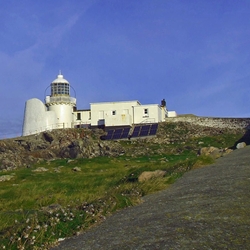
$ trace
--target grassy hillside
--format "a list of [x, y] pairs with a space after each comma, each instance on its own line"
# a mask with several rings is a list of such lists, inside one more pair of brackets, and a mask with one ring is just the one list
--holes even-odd
[[[191, 126], [184, 123], [162, 124], [155, 138], [111, 142], [117, 144], [124, 149], [124, 153], [116, 157], [105, 156], [88, 159], [63, 159], [48, 161], [43, 161], [28, 168], [22, 168], [17, 170], [0, 172], [0, 176], [9, 175], [11, 179], [0, 183], [0, 247], [7, 249], [46, 249], [56, 241], [75, 234], [86, 229], [92, 225], [101, 221], [118, 209], [138, 204], [143, 196], [166, 188], [184, 173], [192, 168], [212, 163], [214, 160], [208, 156], [198, 156], [197, 152], [201, 147], [212, 146], [221, 148], [232, 147], [243, 136], [244, 131], [227, 129], [223, 130], [210, 129], [205, 127]], [[144, 171], [152, 171], [155, 170], [166, 170], [166, 177], [138, 183], [138, 176]]]

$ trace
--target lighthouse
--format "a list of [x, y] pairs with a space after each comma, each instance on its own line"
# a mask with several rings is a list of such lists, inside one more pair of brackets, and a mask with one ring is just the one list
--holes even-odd
[[148, 123], [154, 123], [163, 122], [168, 117], [176, 117], [176, 111], [168, 111], [166, 107], [166, 102], [164, 98], [160, 104], [149, 104], [143, 105], [137, 100], [129, 101], [107, 102], [90, 103], [90, 109], [77, 109], [76, 104], [76, 98], [71, 96], [70, 90], [74, 90], [70, 85], [70, 84], [64, 77], [60, 71], [56, 79], [46, 88], [45, 94], [49, 88], [50, 90], [50, 95], [45, 95], [45, 101], [43, 102], [37, 98], [33, 98], [26, 101], [24, 113], [23, 128], [23, 136], [35, 134], [49, 130], [79, 127], [84, 128], [106, 127], [104, 128], [115, 127], [132, 127], [137, 124]]
[[51, 111], [55, 113], [56, 117], [56, 122], [57, 128], [70, 128], [74, 125], [72, 125], [73, 117], [73, 108], [76, 107], [76, 98], [70, 96], [70, 86], [69, 82], [65, 79], [64, 78], [60, 71], [59, 74], [56, 79], [52, 82], [50, 86], [51, 90], [51, 94], [50, 96], [46, 96], [45, 100], [45, 104], [47, 108], [48, 111]]
[[68, 81], [64, 78], [60, 71], [57, 77], [50, 85], [51, 94], [45, 97], [45, 104], [40, 100], [36, 98], [33, 98], [26, 101], [24, 114], [23, 127], [23, 136], [34, 134], [44, 131], [48, 130], [64, 128], [71, 128], [74, 126], [73, 121], [73, 110], [76, 106], [76, 98], [70, 96], [70, 85]]

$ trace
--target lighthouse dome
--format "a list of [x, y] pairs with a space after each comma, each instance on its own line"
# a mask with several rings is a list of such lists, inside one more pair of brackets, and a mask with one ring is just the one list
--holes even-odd
[[52, 83], [52, 84], [57, 83], [65, 83], [69, 84], [69, 82], [65, 79], [64, 79], [62, 74], [60, 72], [57, 77]]

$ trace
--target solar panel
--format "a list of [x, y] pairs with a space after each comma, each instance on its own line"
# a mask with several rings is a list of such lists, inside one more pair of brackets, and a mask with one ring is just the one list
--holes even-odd
[[151, 130], [155, 129], [156, 131], [158, 127], [158, 123], [153, 124], [151, 126]]
[[151, 129], [149, 133], [149, 135], [156, 135], [157, 130], [155, 129]]
[[120, 139], [121, 135], [122, 134], [114, 134], [112, 138], [113, 140], [117, 140]]
[[113, 129], [109, 130], [108, 131], [108, 135], [113, 135], [113, 134], [115, 130]]
[[157, 122], [156, 124], [152, 124], [149, 132], [149, 135], [156, 135], [158, 126]]
[[115, 129], [111, 129], [110, 131], [109, 129], [105, 138], [105, 140], [111, 140], [113, 136], [114, 130]]
[[139, 132], [139, 131], [141, 128], [141, 126], [136, 126], [135, 128], [134, 126], [134, 131]]
[[157, 123], [153, 124], [148, 124], [139, 126], [139, 125], [134, 127], [132, 134], [129, 137], [130, 129], [132, 128], [128, 127], [114, 129], [110, 129], [107, 131], [107, 135], [105, 136], [104, 137], [105, 140], [116, 140], [128, 138], [137, 137], [142, 137], [156, 135], [157, 131], [158, 125]]
[[121, 134], [123, 131], [123, 129], [119, 128], [121, 129], [116, 129], [114, 130], [114, 134]]
[[133, 133], [132, 133], [131, 137], [138, 137], [141, 127], [142, 126], [138, 126], [134, 127]]
[[139, 135], [140, 136], [147, 136], [148, 135], [148, 131], [144, 130], [145, 131], [141, 131]]
[[150, 129], [151, 125], [143, 125], [141, 128], [142, 131], [148, 131]]
[[114, 131], [113, 138], [111, 139], [117, 140], [115, 139], [120, 139], [123, 131], [123, 129], [117, 129], [115, 130]]
[[147, 136], [149, 132], [150, 126], [151, 125], [143, 125], [141, 128], [141, 130], [139, 134], [139, 136]]
[[125, 128], [124, 127], [122, 134], [121, 135], [121, 139], [128, 138], [129, 133], [130, 129], [129, 127]]

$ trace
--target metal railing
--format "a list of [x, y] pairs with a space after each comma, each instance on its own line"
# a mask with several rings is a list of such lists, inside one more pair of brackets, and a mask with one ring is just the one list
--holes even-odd
[[53, 129], [57, 129], [72, 128], [72, 122], [69, 127], [68, 125], [70, 124], [66, 123], [60, 123], [56, 124], [52, 124], [47, 126], [37, 128], [36, 130], [31, 130], [27, 132], [25, 136], [36, 134], [46, 131], [52, 131]]
[[76, 98], [72, 97], [64, 96], [56, 96], [50, 97], [52, 96], [46, 96], [45, 100], [45, 104], [54, 103], [58, 103], [56, 102], [60, 103], [62, 102], [67, 103], [76, 104]]
[[139, 124], [150, 123], [155, 123], [155, 118], [150, 118], [142, 120]]
[[83, 127], [87, 127], [91, 124], [90, 123], [84, 122], [71, 122], [70, 124], [68, 123], [62, 123], [47, 125], [49, 126], [39, 127], [38, 129], [34, 130], [30, 130], [25, 136], [36, 134], [47, 131], [51, 131], [55, 129], [60, 129], [71, 128], [75, 128], [76, 126]]

